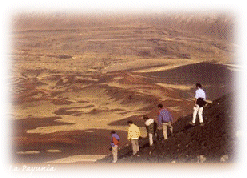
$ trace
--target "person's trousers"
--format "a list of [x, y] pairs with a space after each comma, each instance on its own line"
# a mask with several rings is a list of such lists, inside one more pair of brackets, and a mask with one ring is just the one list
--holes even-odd
[[151, 147], [153, 144], [153, 134], [152, 133], [148, 133], [149, 143]]
[[203, 123], [203, 107], [198, 107], [200, 106], [196, 104], [196, 106], [194, 108], [193, 116], [192, 123], [195, 124], [197, 114], [198, 112], [199, 118], [199, 123]]
[[131, 139], [131, 142], [133, 153], [134, 156], [139, 150], [139, 139]]
[[171, 122], [167, 122], [169, 123], [165, 123], [161, 124], [163, 125], [163, 133], [164, 139], [167, 139], [167, 128], [169, 127], [171, 134], [173, 132], [173, 128], [171, 124]]
[[116, 163], [117, 162], [118, 156], [118, 146], [116, 145], [113, 147], [112, 148], [113, 161], [111, 162]]

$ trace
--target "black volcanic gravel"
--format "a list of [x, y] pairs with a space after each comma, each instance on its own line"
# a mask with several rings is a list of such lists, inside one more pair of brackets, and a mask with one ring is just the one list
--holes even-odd
[[[131, 156], [131, 150], [129, 146], [119, 151], [119, 163], [141, 162], [152, 163], [171, 163], [173, 160], [177, 163], [194, 163], [198, 161], [197, 155], [203, 155], [207, 158], [205, 162], [212, 163], [220, 162], [220, 158], [224, 155], [228, 155], [229, 159], [226, 162], [234, 162], [237, 156], [236, 152], [236, 148], [238, 144], [238, 140], [235, 136], [236, 124], [238, 120], [234, 117], [231, 105], [233, 102], [233, 95], [229, 94], [215, 101], [210, 105], [204, 108], [204, 126], [199, 126], [197, 122], [195, 127], [193, 127], [188, 123], [191, 121], [192, 115], [187, 116], [178, 120], [174, 125], [174, 134], [169, 136], [167, 141], [156, 139], [154, 147], [148, 147], [148, 139], [144, 138], [140, 140], [140, 149], [139, 156]], [[97, 161], [100, 162], [110, 162], [112, 158], [109, 156], [104, 159]]]

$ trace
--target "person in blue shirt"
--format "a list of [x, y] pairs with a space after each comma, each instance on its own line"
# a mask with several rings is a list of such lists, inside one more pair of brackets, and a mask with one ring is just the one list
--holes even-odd
[[159, 110], [158, 122], [158, 126], [161, 127], [162, 125], [163, 131], [164, 140], [168, 139], [167, 138], [167, 128], [169, 128], [172, 135], [173, 129], [173, 128], [171, 124], [173, 119], [172, 120], [172, 116], [171, 114], [168, 110], [163, 107], [163, 104], [159, 104], [158, 106]]

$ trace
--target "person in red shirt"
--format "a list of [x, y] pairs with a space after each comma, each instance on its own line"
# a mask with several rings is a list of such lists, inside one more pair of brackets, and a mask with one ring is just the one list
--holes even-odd
[[113, 160], [112, 163], [116, 163], [118, 158], [118, 150], [119, 142], [120, 138], [115, 131], [111, 131], [112, 137], [111, 143], [112, 149]]

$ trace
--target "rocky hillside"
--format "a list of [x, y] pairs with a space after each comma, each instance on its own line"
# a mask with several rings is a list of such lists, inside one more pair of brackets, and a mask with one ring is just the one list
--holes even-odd
[[[234, 116], [231, 104], [233, 101], [232, 93], [216, 100], [212, 104], [207, 106], [204, 110], [204, 117], [205, 125], [202, 127], [197, 125], [194, 127], [189, 126], [189, 121], [191, 121], [191, 115], [182, 118], [175, 123], [174, 124], [174, 131], [173, 135], [170, 135], [166, 141], [156, 140], [154, 147], [149, 147], [147, 138], [140, 139], [140, 149], [139, 156], [131, 156], [131, 150], [130, 145], [119, 151], [119, 163], [131, 162], [162, 163], [194, 163], [199, 161], [199, 155], [203, 155], [201, 161], [210, 163], [225, 162], [234, 162], [237, 156], [236, 151], [238, 140], [235, 135], [236, 126], [237, 121]], [[109, 156], [104, 159], [97, 161], [100, 162], [110, 162], [112, 158]]]

